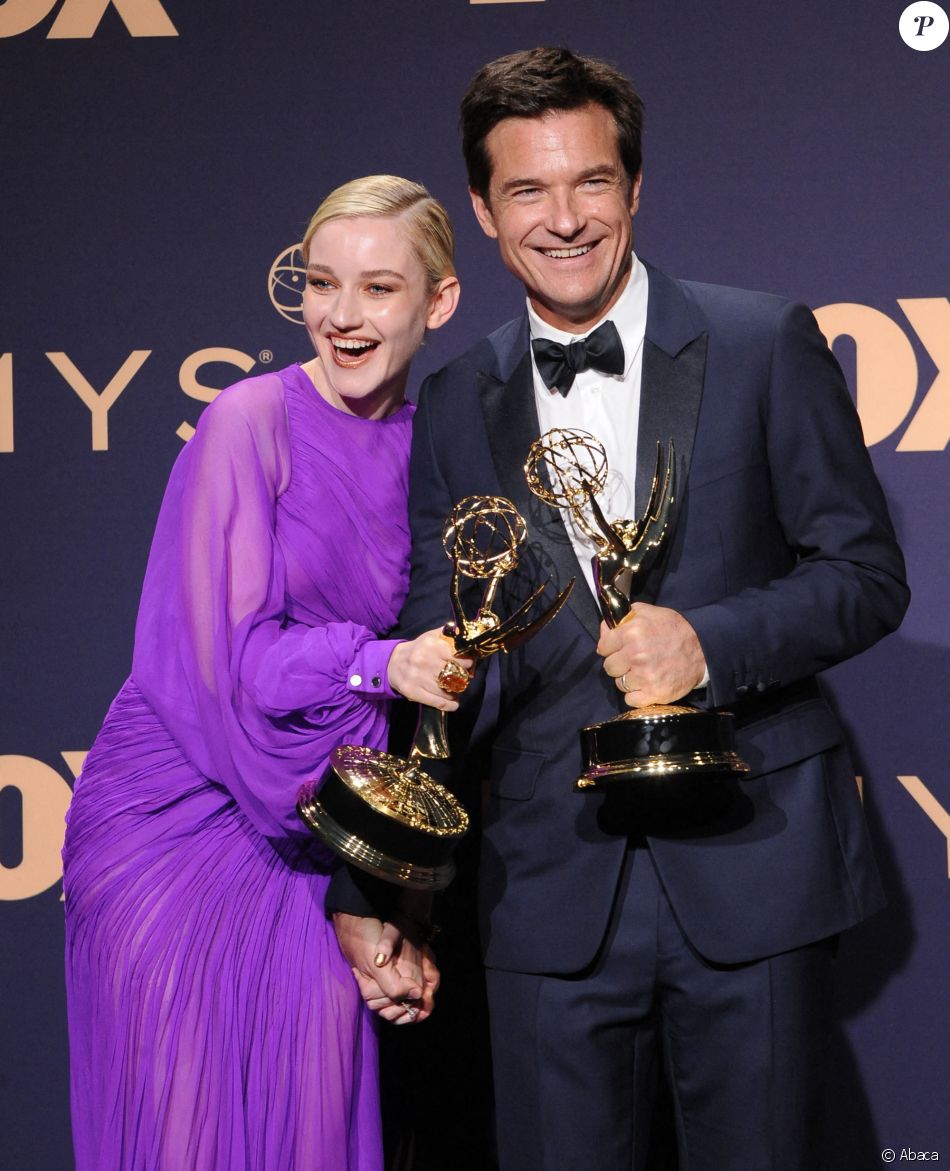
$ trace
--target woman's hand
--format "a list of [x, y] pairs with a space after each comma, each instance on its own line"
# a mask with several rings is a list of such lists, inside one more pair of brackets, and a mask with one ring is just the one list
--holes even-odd
[[[361, 994], [368, 1007], [382, 1018], [398, 1025], [422, 1022], [430, 1016], [434, 1009], [434, 997], [440, 983], [440, 976], [433, 953], [428, 944], [416, 945], [404, 936], [400, 936], [396, 952], [389, 966], [396, 972], [410, 971], [420, 974], [421, 995], [417, 997], [406, 996], [395, 999], [385, 992], [378, 979], [353, 969]], [[392, 924], [386, 923], [383, 930], [399, 930]]]
[[393, 689], [407, 699], [449, 712], [457, 710], [458, 702], [439, 686], [438, 677], [444, 666], [451, 660], [467, 672], [472, 670], [473, 660], [469, 658], [458, 658], [453, 655], [453, 641], [438, 630], [431, 630], [415, 639], [397, 644], [390, 658], [388, 668], [388, 680]]
[[427, 944], [416, 938], [412, 920], [400, 919], [399, 923], [383, 923], [378, 919], [337, 913], [332, 918], [341, 950], [351, 966], [362, 996], [368, 1007], [384, 1019], [399, 1024], [419, 1022], [431, 1015], [440, 978], [433, 954]]

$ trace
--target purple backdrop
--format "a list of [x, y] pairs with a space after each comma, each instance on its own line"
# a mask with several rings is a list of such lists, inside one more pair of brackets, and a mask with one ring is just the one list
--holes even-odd
[[633, 76], [648, 106], [643, 201], [634, 229], [639, 252], [672, 274], [794, 295], [814, 306], [846, 369], [907, 556], [914, 599], [903, 630], [829, 680], [852, 737], [867, 810], [891, 897], [890, 909], [843, 940], [840, 957], [842, 1029], [833, 1058], [841, 1125], [827, 1165], [858, 1170], [880, 1165], [883, 1147], [950, 1154], [945, 1092], [949, 1071], [941, 978], [946, 970], [950, 823], [947, 763], [950, 639], [945, 586], [950, 540], [947, 458], [950, 412], [946, 119], [950, 41], [928, 53], [906, 47], [897, 29], [903, 3], [808, 0], [786, 6], [619, 0], [347, 0], [189, 3], [185, 0], [12, 0], [0, 4], [3, 316], [0, 331], [0, 481], [3, 504], [3, 669], [0, 673], [0, 1168], [70, 1168], [62, 966], [61, 821], [73, 776], [128, 665], [136, 600], [151, 530], [168, 469], [208, 395], [243, 373], [307, 356], [307, 341], [291, 310], [297, 275], [279, 262], [323, 194], [343, 180], [376, 170], [420, 178], [449, 206], [459, 230], [463, 308], [421, 356], [420, 377], [518, 309], [519, 295], [469, 211], [456, 131], [457, 104], [467, 79], [485, 59], [536, 43], [562, 43], [612, 59]]

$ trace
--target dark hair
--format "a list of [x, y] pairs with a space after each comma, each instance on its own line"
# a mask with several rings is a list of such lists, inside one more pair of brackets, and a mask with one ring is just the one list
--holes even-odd
[[603, 107], [613, 116], [617, 128], [619, 153], [627, 176], [633, 181], [641, 169], [642, 102], [628, 79], [608, 62], [579, 55], [566, 48], [540, 47], [504, 56], [485, 65], [473, 78], [462, 100], [460, 115], [462, 145], [470, 187], [487, 200], [492, 165], [485, 144], [488, 134], [500, 122], [509, 117], [537, 118], [550, 111], [575, 110], [593, 102]]

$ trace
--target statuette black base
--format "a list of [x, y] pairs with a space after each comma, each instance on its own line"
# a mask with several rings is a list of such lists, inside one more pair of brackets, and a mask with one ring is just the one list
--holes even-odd
[[705, 711], [682, 705], [653, 705], [629, 711], [602, 723], [582, 728], [580, 735], [585, 770], [575, 784], [576, 792], [618, 783], [710, 774], [740, 777], [750, 770], [735, 751], [732, 713]]
[[322, 780], [309, 782], [298, 794], [297, 811], [303, 822], [319, 838], [355, 866], [386, 881], [419, 890], [441, 891], [456, 873], [451, 851], [468, 828], [468, 815], [451, 793], [433, 780], [414, 763], [383, 752], [355, 746], [342, 746], [331, 753], [331, 765]]

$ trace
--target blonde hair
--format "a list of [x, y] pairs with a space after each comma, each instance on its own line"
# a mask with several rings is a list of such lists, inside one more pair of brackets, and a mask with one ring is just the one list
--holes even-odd
[[361, 217], [400, 217], [406, 220], [407, 233], [415, 251], [425, 270], [430, 290], [434, 290], [444, 278], [456, 275], [454, 262], [455, 236], [448, 214], [442, 204], [418, 183], [394, 175], [374, 175], [354, 179], [336, 188], [321, 203], [311, 218], [299, 248], [306, 264], [312, 237], [324, 224], [337, 219]]

